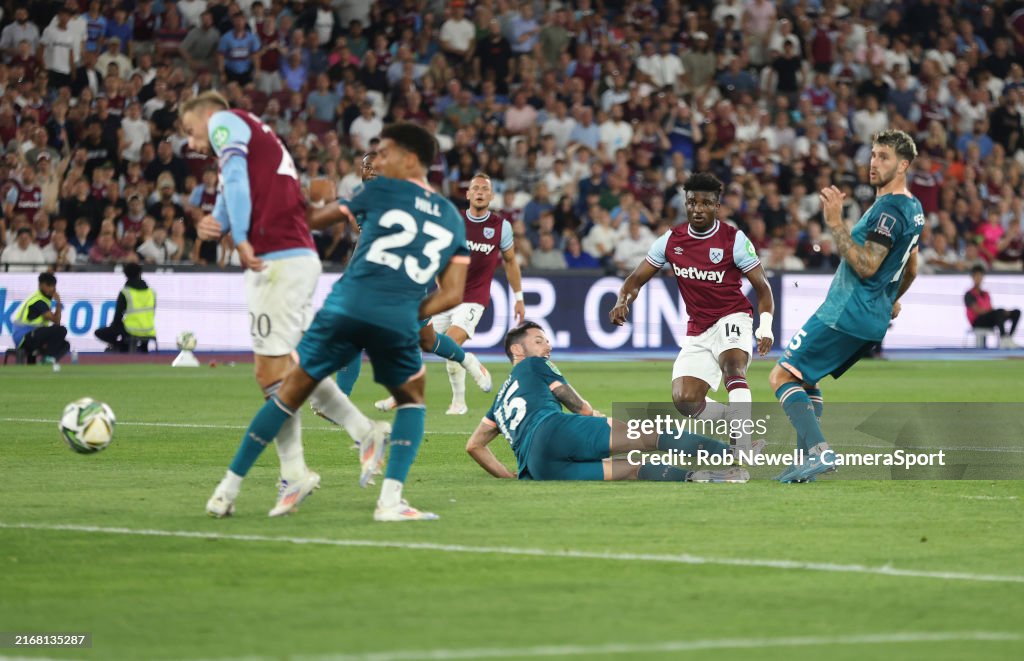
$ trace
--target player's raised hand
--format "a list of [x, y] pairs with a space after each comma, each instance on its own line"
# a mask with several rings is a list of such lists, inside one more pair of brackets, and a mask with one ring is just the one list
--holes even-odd
[[900, 301], [895, 301], [892, 308], [891, 315], [891, 319], [896, 319], [900, 313], [902, 307]]
[[610, 321], [617, 326], [622, 326], [626, 322], [629, 312], [629, 305], [624, 302], [618, 302], [612, 309], [610, 312]]
[[203, 241], [218, 240], [223, 232], [221, 224], [213, 216], [208, 214], [203, 216], [196, 225], [197, 236]]
[[244, 241], [236, 245], [240, 261], [244, 268], [256, 271], [262, 271], [265, 266], [264, 261], [256, 256], [252, 247], [248, 241]]
[[823, 215], [825, 222], [828, 227], [838, 227], [842, 225], [842, 204], [845, 197], [844, 193], [834, 186], [830, 186], [821, 190], [819, 196], [822, 206]]
[[517, 325], [522, 324], [525, 320], [525, 306], [523, 301], [515, 301], [514, 308], [514, 316], [516, 320]]

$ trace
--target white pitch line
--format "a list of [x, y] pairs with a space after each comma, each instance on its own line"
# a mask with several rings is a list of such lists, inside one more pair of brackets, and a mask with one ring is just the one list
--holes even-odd
[[960, 495], [961, 498], [973, 500], [994, 501], [1014, 501], [1019, 500], [1019, 496], [999, 496], [977, 495]]
[[425, 542], [404, 542], [373, 540], [316, 538], [246, 534], [230, 534], [194, 531], [176, 531], [94, 526], [73, 524], [11, 523], [0, 521], [0, 529], [15, 529], [76, 532], [121, 535], [201, 539], [248, 542], [262, 542], [341, 547], [380, 548], [448, 553], [522, 556], [567, 559], [582, 559], [621, 562], [643, 562], [691, 565], [704, 565], [878, 575], [894, 577], [998, 583], [1024, 583], [1024, 575], [980, 574], [961, 572], [902, 569], [887, 565], [883, 566], [745, 558], [717, 558], [680, 554], [622, 553], [566, 549], [554, 549], [474, 546]]
[[773, 647], [795, 647], [925, 643], [967, 641], [1010, 642], [1023, 640], [1021, 635], [1001, 632], [955, 632], [945, 633], [912, 632], [908, 633], [831, 636], [733, 639], [717, 639], [644, 643], [615, 643], [600, 645], [565, 645], [516, 648], [447, 649], [312, 656], [297, 655], [294, 661], [398, 661], [445, 660], [521, 657], [526, 658], [606, 655], [615, 654], [674, 653], [721, 649], [761, 649]]
[[[125, 421], [118, 420], [117, 426], [126, 426], [176, 428], [215, 429], [243, 431], [249, 427], [241, 425], [157, 422]], [[918, 450], [923, 452], [932, 451], [960, 452], [969, 451], [1001, 453], [1024, 454], [1024, 447], [987, 447], [965, 446], [941, 447], [922, 447], [906, 447], [900, 448], [906, 451]], [[59, 420], [53, 419], [31, 418], [9, 418], [0, 418], [0, 422], [7, 422], [41, 424], [58, 424]], [[849, 447], [884, 450], [893, 450], [897, 447], [890, 445], [854, 444], [844, 444]], [[466, 436], [465, 432], [457, 431], [437, 431], [427, 430], [425, 434], [438, 435]]]

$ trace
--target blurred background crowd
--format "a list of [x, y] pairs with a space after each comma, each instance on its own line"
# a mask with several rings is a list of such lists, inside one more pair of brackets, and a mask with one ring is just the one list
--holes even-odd
[[[686, 219], [682, 186], [691, 171], [712, 171], [726, 183], [719, 217], [747, 232], [767, 269], [833, 271], [840, 258], [822, 225], [817, 190], [834, 183], [846, 193], [846, 219], [853, 223], [874, 199], [866, 174], [871, 134], [885, 127], [901, 128], [917, 138], [920, 155], [908, 180], [929, 217], [920, 246], [923, 272], [966, 271], [977, 264], [996, 270], [1022, 271], [1024, 59], [1024, 12], [1019, 2], [804, 0], [607, 1], [292, 0], [71, 0], [3, 3], [0, 76], [1, 270], [132, 262], [221, 266], [238, 264], [229, 236], [219, 242], [196, 241], [193, 223], [213, 208], [217, 192], [216, 161], [189, 148], [177, 117], [180, 102], [213, 87], [272, 127], [292, 152], [304, 186], [314, 177], [330, 177], [343, 198], [359, 183], [360, 160], [386, 122], [411, 119], [432, 129], [443, 152], [431, 171], [431, 182], [463, 207], [470, 177], [479, 170], [492, 177], [496, 208], [513, 218], [519, 259], [525, 268], [632, 270], [658, 234]], [[356, 238], [344, 224], [316, 237], [323, 261], [344, 266]]]

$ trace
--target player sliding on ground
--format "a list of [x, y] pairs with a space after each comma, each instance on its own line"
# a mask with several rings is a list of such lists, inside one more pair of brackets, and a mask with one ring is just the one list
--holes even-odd
[[[429, 318], [421, 321], [419, 335], [421, 349], [447, 359], [450, 366], [458, 367], [461, 375], [463, 409], [465, 393], [465, 372], [469, 372], [479, 387], [486, 392], [491, 392], [492, 382], [490, 375], [473, 353], [463, 351], [460, 345], [464, 340], [453, 339], [454, 333], [439, 336]], [[336, 378], [339, 388], [347, 395], [351, 395], [361, 370], [361, 355], [357, 355], [349, 364], [339, 369]], [[311, 226], [317, 229], [345, 220], [338, 209], [333, 205], [314, 212], [311, 221]], [[377, 151], [371, 151], [363, 155], [361, 177], [364, 183], [377, 177], [373, 164]], [[395, 405], [394, 398], [389, 397], [375, 403], [379, 410], [392, 410]], [[514, 286], [518, 291], [520, 283], [518, 265], [515, 261], [514, 252], [510, 249], [515, 270]], [[473, 278], [475, 262], [471, 262], [468, 278]], [[467, 293], [473, 292], [472, 282], [467, 282]], [[314, 409], [315, 414], [327, 418], [324, 412]], [[517, 303], [517, 315], [522, 309], [522, 303]], [[508, 227], [508, 235], [511, 242], [511, 226]], [[454, 309], [459, 310], [463, 308], [464, 302]], [[359, 232], [359, 225], [354, 225], [354, 231]], [[488, 274], [487, 286], [491, 281]], [[510, 283], [513, 277], [509, 271]], [[444, 318], [449, 312], [439, 316]]]
[[[746, 377], [754, 337], [762, 357], [769, 351], [774, 341], [772, 329], [774, 306], [772, 292], [753, 246], [743, 232], [718, 220], [722, 183], [711, 173], [694, 173], [685, 184], [687, 221], [667, 232], [654, 242], [646, 257], [623, 283], [617, 303], [610, 312], [611, 322], [620, 326], [626, 322], [630, 305], [638, 296], [641, 288], [667, 264], [672, 268], [689, 317], [686, 338], [673, 366], [672, 379], [672, 399], [677, 409], [685, 415], [697, 417], [704, 413], [709, 389], [717, 391], [724, 375], [730, 408], [729, 416], [749, 419], [752, 399]], [[752, 306], [742, 291], [742, 276], [749, 280], [758, 297], [759, 321], [757, 331], [752, 333]], [[739, 450], [750, 451], [753, 443], [738, 425], [732, 440]]]
[[903, 131], [885, 130], [873, 137], [868, 181], [877, 189], [876, 200], [850, 231], [842, 219], [843, 193], [833, 185], [820, 191], [825, 223], [831, 231], [842, 259], [824, 302], [793, 337], [769, 377], [771, 387], [797, 432], [797, 448], [806, 454], [803, 463], [791, 466], [776, 478], [785, 483], [813, 481], [816, 476], [834, 468], [825, 451], [829, 449], [820, 427], [824, 399], [817, 385], [828, 373], [837, 379], [883, 339], [890, 323], [900, 312], [899, 298], [908, 290], [917, 273], [917, 244], [925, 222], [922, 205], [907, 189], [906, 173], [918, 153], [913, 139]]
[[[471, 258], [463, 302], [454, 308], [434, 317], [421, 331], [421, 348], [447, 358], [447, 370], [452, 391], [452, 399], [446, 415], [465, 415], [468, 411], [465, 398], [465, 378], [467, 370], [486, 393], [491, 391], [491, 378], [473, 354], [465, 351], [465, 361], [459, 357], [463, 355], [461, 346], [472, 337], [490, 299], [491, 282], [500, 260], [503, 264], [508, 282], [514, 292], [515, 302], [514, 307], [515, 323], [522, 323], [525, 317], [520, 268], [516, 259], [512, 226], [509, 220], [499, 213], [489, 210], [494, 196], [490, 177], [482, 172], [472, 176], [467, 194], [469, 209], [462, 212]], [[388, 410], [394, 406], [394, 399], [388, 398], [374, 403], [379, 410]]]
[[[203, 217], [196, 227], [201, 240], [219, 239], [222, 232], [231, 231], [245, 271], [245, 287], [255, 359], [255, 377], [266, 398], [271, 398], [294, 363], [291, 355], [312, 318], [312, 296], [322, 268], [306, 222], [306, 205], [292, 158], [272, 130], [248, 112], [230, 109], [227, 101], [216, 92], [205, 92], [183, 104], [180, 116], [191, 147], [202, 152], [212, 151], [219, 158], [221, 183], [213, 215]], [[306, 467], [302, 445], [300, 419], [296, 415], [263, 442], [275, 441], [281, 465], [279, 497], [270, 517], [291, 513], [320, 484], [320, 476]], [[379, 452], [387, 438], [387, 423], [374, 423], [357, 411], [331, 380], [314, 385], [312, 396], [320, 408], [345, 421], [347, 430], [365, 447], [364, 462]], [[228, 472], [207, 504], [207, 512], [216, 517], [231, 515], [244, 473]], [[373, 467], [366, 463], [363, 472]]]
[[[487, 446], [501, 432], [510, 443], [518, 464], [518, 478], [537, 480], [628, 480], [715, 482], [747, 482], [750, 476], [745, 469], [735, 467], [722, 470], [694, 470], [668, 465], [643, 464], [622, 459], [611, 459], [611, 455], [635, 450], [672, 452], [693, 455], [702, 450], [715, 455], [726, 455], [733, 451], [728, 444], [686, 431], [679, 435], [643, 435], [635, 440], [628, 440], [624, 423], [601, 416], [573, 388], [550, 359], [551, 345], [540, 325], [527, 321], [507, 334], [504, 343], [506, 354], [514, 365], [510, 375], [499, 390], [492, 406], [467, 442], [466, 450], [489, 474], [501, 478], [515, 478]], [[571, 413], [563, 413], [564, 405]]]
[[[351, 200], [337, 205], [342, 214], [362, 226], [359, 244], [344, 277], [338, 280], [297, 348], [301, 363], [289, 372], [282, 385], [252, 420], [228, 474], [245, 475], [266, 445], [323, 380], [365, 350], [369, 356], [376, 381], [391, 391], [398, 403], [391, 435], [388, 463], [374, 517], [378, 522], [436, 519], [437, 515], [412, 508], [402, 497], [403, 485], [423, 439], [426, 412], [424, 402], [425, 373], [418, 341], [417, 320], [456, 306], [462, 298], [469, 259], [463, 224], [453, 204], [426, 185], [426, 173], [436, 154], [436, 141], [429, 132], [411, 123], [387, 125], [382, 132], [375, 167], [380, 176], [364, 185]], [[424, 299], [424, 286], [438, 276], [439, 287]], [[363, 485], [373, 472], [363, 471]]]

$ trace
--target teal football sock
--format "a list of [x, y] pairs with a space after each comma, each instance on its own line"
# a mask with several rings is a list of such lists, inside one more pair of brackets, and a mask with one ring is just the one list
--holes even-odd
[[815, 415], [819, 422], [819, 424], [823, 413], [823, 396], [821, 390], [816, 387], [804, 387], [804, 390], [807, 394], [814, 409]]
[[355, 384], [358, 379], [361, 369], [362, 357], [361, 352], [356, 354], [349, 363], [338, 370], [336, 377], [337, 384], [342, 391], [347, 396], [351, 396]]
[[295, 412], [282, 403], [276, 395], [272, 395], [254, 417], [243, 438], [240, 446], [229, 468], [235, 474], [242, 477], [246, 475], [267, 445], [271, 444], [283, 425]]
[[820, 443], [825, 442], [814, 408], [807, 393], [799, 384], [791, 382], [783, 385], [775, 393], [791, 423], [797, 432], [797, 448], [805, 452]]
[[391, 433], [390, 448], [386, 471], [385, 478], [404, 482], [417, 455], [424, 434], [426, 413], [424, 404], [416, 405], [401, 405], [397, 409]]
[[701, 435], [688, 432], [684, 432], [678, 437], [669, 433], [662, 434], [658, 439], [658, 450], [681, 452], [688, 455], [694, 455], [700, 450], [704, 450], [711, 454], [728, 454], [730, 450], [730, 444]]
[[465, 352], [452, 338], [444, 334], [437, 334], [434, 348], [432, 349], [432, 353], [444, 358], [460, 363], [465, 359]]
[[686, 481], [691, 471], [685, 470], [670, 466], [658, 466], [645, 464], [641, 466], [637, 474], [637, 480], [654, 481]]

